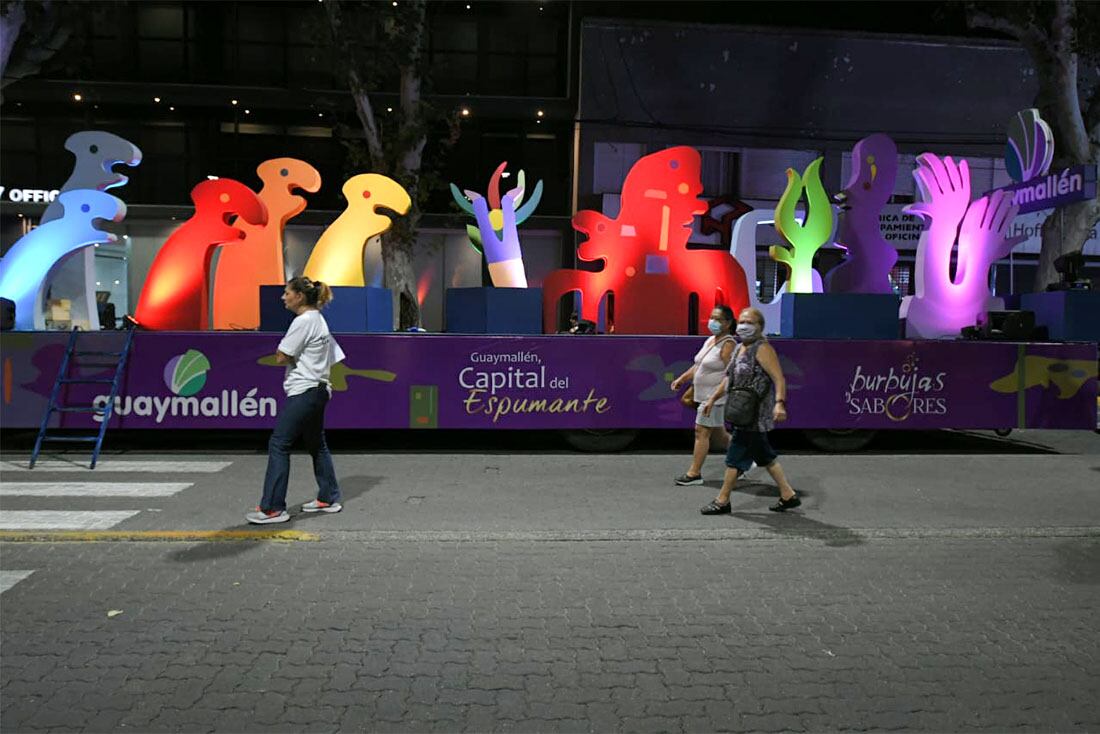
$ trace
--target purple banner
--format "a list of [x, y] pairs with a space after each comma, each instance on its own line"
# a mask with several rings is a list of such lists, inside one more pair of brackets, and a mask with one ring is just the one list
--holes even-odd
[[1023, 214], [1055, 208], [1072, 203], [1094, 199], [1097, 195], [1097, 166], [1093, 164], [1085, 164], [1034, 178], [1024, 182], [1004, 187], [1001, 189], [1013, 193], [1015, 203], [1019, 208], [1018, 214]]
[[[687, 428], [693, 423], [693, 413], [681, 406], [667, 384], [688, 366], [703, 337], [372, 335], [336, 335], [348, 358], [333, 371], [333, 399], [326, 414], [328, 428], [558, 429], [563, 428]], [[789, 428], [927, 429], [932, 428], [1095, 428], [1097, 406], [1097, 347], [1089, 344], [1026, 344], [955, 341], [852, 341], [774, 340], [788, 383]], [[231, 429], [272, 427], [281, 403], [283, 370], [270, 359], [280, 335], [269, 333], [141, 333], [137, 335], [111, 425], [131, 429], [168, 428]], [[66, 347], [67, 333], [8, 333], [0, 337], [3, 354], [3, 427], [38, 427]], [[67, 385], [62, 403], [73, 406], [103, 405], [109, 385]], [[81, 336], [80, 349], [106, 349], [121, 342], [121, 335], [101, 332]], [[88, 414], [64, 414], [63, 427], [97, 427], [96, 418]], [[109, 378], [111, 367], [86, 367], [70, 374]]]

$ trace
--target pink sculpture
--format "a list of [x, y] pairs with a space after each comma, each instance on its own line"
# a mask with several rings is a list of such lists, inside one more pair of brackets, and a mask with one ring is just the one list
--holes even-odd
[[[922, 201], [906, 207], [906, 211], [929, 222], [918, 243], [915, 267], [915, 295], [903, 299], [900, 316], [906, 319], [906, 336], [910, 338], [939, 338], [957, 336], [963, 327], [973, 325], [985, 311], [1003, 308], [1003, 300], [990, 297], [989, 270], [994, 262], [1005, 257], [1024, 237], [1009, 237], [1009, 231], [1019, 208], [1013, 204], [1012, 194], [999, 190], [971, 202], [969, 167], [965, 159], [957, 163], [949, 156], [943, 159], [928, 153], [920, 156], [914, 175]], [[955, 276], [951, 277], [951, 259], [957, 242], [957, 263]]]
[[853, 150], [851, 176], [845, 189], [834, 197], [840, 204], [842, 209], [836, 241], [847, 250], [846, 260], [828, 272], [825, 279], [825, 290], [830, 293], [874, 293], [889, 294], [894, 292], [888, 275], [898, 258], [895, 248], [882, 237], [879, 220], [880, 212], [894, 191], [897, 169], [897, 152], [895, 142], [886, 134], [875, 134], [858, 141]]

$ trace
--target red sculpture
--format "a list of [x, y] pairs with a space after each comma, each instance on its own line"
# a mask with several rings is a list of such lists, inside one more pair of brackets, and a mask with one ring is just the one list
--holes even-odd
[[268, 220], [264, 226], [254, 226], [240, 221], [239, 226], [244, 233], [244, 240], [222, 249], [215, 272], [213, 329], [258, 329], [260, 322], [259, 286], [264, 285], [283, 285], [287, 279], [284, 271], [283, 234], [286, 222], [303, 211], [307, 205], [306, 199], [294, 193], [297, 188], [312, 193], [321, 189], [320, 173], [308, 163], [292, 158], [275, 158], [259, 164], [257, 173], [263, 184], [258, 196], [268, 211]]
[[209, 328], [209, 276], [212, 255], [216, 245], [238, 241], [244, 237], [243, 229], [229, 224], [229, 218], [235, 215], [248, 224], [263, 225], [268, 221], [266, 208], [253, 191], [239, 182], [228, 178], [202, 181], [191, 191], [196, 213], [172, 234], [160, 249], [150, 268], [134, 317], [141, 326], [155, 330], [201, 330]]
[[645, 156], [635, 163], [623, 184], [620, 213], [614, 220], [592, 210], [579, 211], [573, 218], [573, 227], [589, 237], [577, 249], [578, 257], [585, 262], [603, 262], [603, 269], [594, 272], [568, 269], [554, 271], [544, 281], [544, 330], [549, 334], [557, 329], [557, 307], [562, 296], [577, 290], [581, 296], [580, 318], [597, 321], [600, 302], [609, 292], [615, 295], [613, 313], [608, 315], [607, 331], [631, 334], [689, 334], [689, 300], [693, 293], [700, 299], [695, 333], [705, 333], [710, 311], [717, 305], [729, 305], [736, 312], [749, 305], [745, 272], [728, 251], [686, 249], [693, 217], [707, 212], [707, 203], [697, 198], [702, 191], [700, 176], [701, 157], [693, 148], [680, 146]]

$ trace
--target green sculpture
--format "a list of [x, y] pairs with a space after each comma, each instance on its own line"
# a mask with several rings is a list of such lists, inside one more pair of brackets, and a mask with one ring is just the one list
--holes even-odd
[[[818, 158], [809, 165], [801, 177], [794, 169], [787, 169], [788, 184], [778, 203], [775, 219], [775, 228], [790, 246], [774, 245], [768, 250], [773, 259], [786, 265], [789, 270], [787, 293], [812, 293], [821, 289], [815, 287], [815, 273], [813, 262], [815, 252], [830, 241], [834, 228], [835, 214], [820, 178], [820, 168], [824, 158]], [[795, 211], [804, 189], [807, 201], [805, 222], [801, 224], [795, 219]]]

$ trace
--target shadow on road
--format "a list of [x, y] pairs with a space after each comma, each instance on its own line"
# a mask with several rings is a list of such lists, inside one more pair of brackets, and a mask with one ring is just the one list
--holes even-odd
[[[168, 561], [187, 563], [234, 557], [252, 550], [262, 541], [248, 540], [237, 540], [231, 541], [220, 540], [201, 542], [168, 554]], [[254, 530], [258, 528], [291, 530], [296, 529], [307, 530], [310, 524], [320, 518], [326, 517], [326, 513], [302, 513], [295, 507], [290, 507], [291, 520], [285, 523], [262, 526], [251, 525], [242, 519], [240, 523], [222, 529], [231, 531]], [[382, 481], [384, 477], [370, 476], [348, 476], [339, 479], [343, 503], [353, 502], [373, 489]]]
[[792, 537], [824, 541], [826, 546], [843, 547], [862, 545], [865, 541], [858, 534], [849, 529], [815, 520], [797, 511], [790, 511], [783, 513], [776, 513], [765, 510], [761, 513], [755, 506], [750, 509], [738, 510], [731, 513], [732, 517], [762, 526], [782, 537]]

